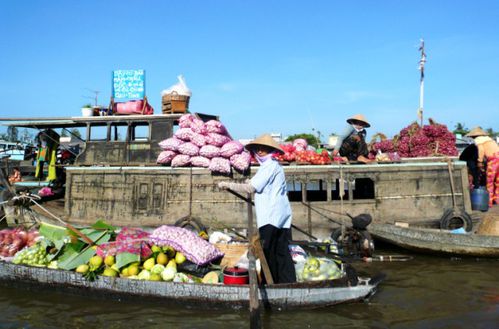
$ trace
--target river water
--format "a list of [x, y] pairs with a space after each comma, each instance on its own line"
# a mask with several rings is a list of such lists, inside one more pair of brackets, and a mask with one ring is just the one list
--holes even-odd
[[[499, 260], [426, 256], [403, 251], [403, 255], [411, 255], [414, 259], [403, 262], [388, 262], [354, 263], [355, 269], [364, 274], [384, 272], [387, 276], [374, 296], [368, 301], [315, 310], [265, 312], [262, 316], [263, 328], [462, 328], [499, 328]], [[139, 299], [123, 301], [79, 296], [45, 291], [41, 292], [19, 288], [0, 286], [0, 328], [209, 328], [234, 328], [249, 327], [249, 313], [244, 310], [202, 310], [186, 307], [145, 303]], [[380, 254], [392, 254], [402, 252], [385, 246]]]

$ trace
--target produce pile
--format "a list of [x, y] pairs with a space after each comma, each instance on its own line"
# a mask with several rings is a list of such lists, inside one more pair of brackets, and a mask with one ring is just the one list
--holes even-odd
[[[56, 225], [41, 223], [38, 230], [8, 229], [0, 230], [0, 236], [3, 240], [2, 247], [6, 251], [5, 256], [0, 256], [0, 260], [27, 266], [45, 267], [60, 270], [75, 271], [91, 282], [100, 276], [117, 277], [139, 280], [185, 282], [196, 283], [223, 283], [222, 267], [218, 265], [224, 255], [215, 245], [221, 241], [210, 243], [205, 232], [197, 234], [184, 228], [163, 225], [150, 232], [137, 228], [126, 227], [121, 229], [111, 226], [102, 221], [97, 221], [93, 226], [78, 229], [78, 233]], [[296, 245], [291, 253], [297, 264], [297, 280], [304, 281], [335, 279], [343, 275], [343, 272], [335, 261], [310, 256]], [[238, 262], [238, 267], [247, 268], [248, 264], [247, 256], [243, 255]], [[90, 245], [80, 236], [83, 235], [94, 242]], [[213, 238], [224, 234], [220, 232], [213, 232]], [[224, 241], [230, 241], [228, 235]], [[298, 254], [300, 259], [295, 259]]]
[[249, 152], [245, 151], [243, 146], [240, 142], [233, 140], [225, 127], [222, 123], [216, 120], [211, 120], [204, 122], [191, 114], [185, 114], [179, 118], [179, 129], [175, 132], [173, 137], [163, 140], [159, 144], [163, 151], [158, 156], [157, 163], [167, 165], [174, 167], [183, 167], [190, 166], [207, 168], [216, 173], [231, 174], [231, 167], [240, 172], [246, 171], [250, 164], [250, 156]]
[[281, 154], [275, 153], [274, 158], [282, 162], [295, 162], [299, 164], [325, 165], [333, 163], [332, 161], [338, 162], [342, 162], [344, 160], [340, 157], [332, 158], [328, 151], [324, 149], [315, 151], [313, 150], [309, 150], [307, 141], [304, 139], [295, 139], [292, 143], [286, 144], [281, 144], [280, 146], [285, 153]]
[[459, 154], [455, 145], [456, 139], [453, 133], [449, 131], [445, 125], [436, 123], [430, 119], [430, 124], [421, 126], [415, 122], [404, 128], [392, 139], [386, 139], [373, 143], [371, 147], [370, 158], [374, 158], [380, 153], [392, 153], [396, 152], [400, 157], [417, 157], [440, 156], [455, 156]]
[[309, 257], [302, 263], [302, 267], [298, 267], [297, 274], [297, 278], [299, 282], [304, 281], [312, 281], [333, 280], [338, 278], [342, 276], [342, 272], [340, 268], [336, 262], [330, 259], [324, 258]]
[[22, 228], [16, 228], [14, 229], [6, 229], [0, 230], [0, 256], [7, 257], [11, 257], [15, 255], [18, 251], [22, 250], [25, 246], [31, 247], [36, 243], [38, 236], [38, 232], [35, 230], [27, 231]]

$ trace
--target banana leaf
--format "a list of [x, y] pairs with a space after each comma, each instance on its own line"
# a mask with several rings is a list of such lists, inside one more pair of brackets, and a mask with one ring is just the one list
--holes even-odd
[[122, 268], [122, 267], [135, 262], [140, 262], [140, 255], [135, 254], [126, 252], [120, 252], [122, 253], [117, 253], [116, 258], [116, 265], [118, 268]]
[[70, 237], [70, 234], [68, 230], [64, 227], [46, 223], [42, 222], [39, 229], [39, 234], [55, 244], [56, 241], [64, 240], [66, 238]]
[[[76, 243], [65, 244], [64, 250], [65, 249], [57, 261], [59, 262], [58, 267], [62, 269], [69, 270], [74, 269], [80, 265], [88, 263], [91, 257], [96, 254], [96, 248], [88, 245], [80, 241]], [[87, 229], [84, 233], [98, 245], [109, 241], [111, 234], [107, 231], [98, 231], [91, 229]], [[86, 247], [82, 247], [86, 245]]]
[[91, 258], [95, 255], [96, 251], [93, 247], [88, 246], [80, 252], [75, 251], [77, 250], [68, 251], [67, 259], [66, 257], [62, 262], [59, 258], [58, 267], [65, 270], [72, 270], [76, 268], [80, 265], [88, 263]]
[[116, 231], [117, 228], [106, 223], [102, 220], [98, 220], [90, 227], [97, 230], [101, 230]]
[[97, 245], [99, 245], [108, 242], [111, 238], [112, 232], [107, 231], [107, 230], [104, 231], [100, 230], [90, 229], [86, 228], [88, 229], [81, 229], [80, 231], [93, 241]]

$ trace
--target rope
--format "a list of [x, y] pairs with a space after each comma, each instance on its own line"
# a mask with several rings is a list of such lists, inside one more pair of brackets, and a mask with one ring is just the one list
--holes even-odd
[[22, 195], [15, 196], [11, 199], [13, 200], [17, 200], [24, 201], [23, 199], [27, 199], [28, 200], [39, 207], [52, 217], [60, 222], [66, 226], [67, 224], [61, 219], [42, 206], [36, 201], [34, 200], [36, 199], [40, 200], [41, 198], [40, 196], [36, 195], [20, 194]]
[[43, 210], [48, 214], [52, 216], [54, 219], [58, 220], [58, 221], [66, 226], [68, 224], [61, 219], [55, 215], [53, 214], [34, 200], [31, 200], [32, 202]]

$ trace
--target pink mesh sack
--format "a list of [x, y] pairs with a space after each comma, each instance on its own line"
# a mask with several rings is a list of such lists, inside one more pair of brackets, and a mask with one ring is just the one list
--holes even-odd
[[190, 261], [201, 266], [208, 264], [210, 262], [223, 256], [224, 254], [213, 245], [200, 237], [196, 233], [184, 228], [166, 225], [163, 225], [154, 230], [151, 234], [149, 239], [150, 243], [160, 246], [169, 246], [182, 253]]
[[164, 150], [177, 151], [179, 145], [183, 143], [183, 141], [174, 137], [172, 137], [159, 142], [158, 145]]
[[179, 154], [172, 159], [171, 164], [172, 167], [181, 167], [188, 166], [190, 163], [190, 157], [189, 155]]
[[199, 153], [200, 155], [210, 159], [216, 157], [220, 156], [220, 148], [216, 146], [210, 145], [206, 145], [202, 147], [201, 147], [199, 151]]
[[220, 155], [226, 158], [230, 158], [232, 155], [240, 153], [243, 151], [244, 147], [239, 141], [229, 141], [221, 147]]
[[182, 128], [190, 128], [191, 123], [192, 123], [195, 118], [195, 116], [191, 114], [184, 114], [186, 115], [182, 115], [179, 119], [179, 127]]
[[204, 146], [206, 143], [206, 138], [204, 135], [197, 133], [193, 133], [191, 137], [191, 142], [197, 146], [200, 147]]
[[191, 128], [193, 132], [200, 134], [206, 134], [207, 132], [207, 130], [203, 121], [199, 119], [195, 118], [191, 123], [190, 128]]
[[216, 133], [208, 133], [206, 136], [206, 142], [207, 144], [216, 146], [220, 147], [224, 145], [226, 143], [230, 141], [230, 138], [224, 135], [223, 135]]
[[187, 143], [181, 144], [178, 148], [178, 152], [182, 154], [191, 156], [195, 156], [199, 154], [199, 147], [194, 144], [190, 142], [185, 142]]
[[230, 163], [228, 159], [223, 158], [219, 157], [212, 158], [209, 167], [209, 169], [213, 172], [225, 174], [230, 174], [231, 170]]
[[205, 123], [205, 124], [207, 132], [210, 133], [226, 134], [227, 131], [225, 127], [220, 121], [214, 120], [210, 120]]
[[251, 156], [249, 152], [243, 151], [245, 152], [239, 153], [241, 154], [236, 154], [230, 157], [230, 164], [237, 170], [243, 172], [247, 170], [249, 168], [250, 164]]
[[174, 134], [175, 137], [183, 141], [190, 141], [191, 138], [193, 134], [193, 131], [189, 128], [179, 128]]
[[208, 168], [210, 164], [210, 159], [207, 158], [202, 156], [193, 156], [195, 157], [191, 157], [190, 161], [192, 166], [197, 167], [201, 167]]
[[162, 151], [159, 155], [157, 159], [157, 163], [162, 164], [169, 164], [172, 160], [177, 154], [176, 152], [168, 150], [169, 151]]

